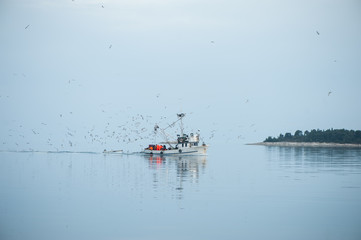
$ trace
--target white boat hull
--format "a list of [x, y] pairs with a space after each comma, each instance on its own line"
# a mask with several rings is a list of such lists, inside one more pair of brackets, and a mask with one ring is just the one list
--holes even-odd
[[178, 149], [164, 150], [151, 150], [147, 149], [143, 152], [141, 153], [148, 154], [169, 155], [206, 155], [207, 150], [208, 146], [193, 146], [191, 147], [179, 147]]

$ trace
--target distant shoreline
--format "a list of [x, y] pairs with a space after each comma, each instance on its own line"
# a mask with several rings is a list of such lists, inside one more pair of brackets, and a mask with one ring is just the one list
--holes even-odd
[[350, 144], [330, 143], [310, 142], [260, 142], [256, 143], [249, 143], [245, 145], [255, 145], [270, 146], [289, 147], [331, 147], [350, 148], [361, 148], [361, 144]]

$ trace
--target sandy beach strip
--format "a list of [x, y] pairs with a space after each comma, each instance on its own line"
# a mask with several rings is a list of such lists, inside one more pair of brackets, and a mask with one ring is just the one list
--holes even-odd
[[351, 148], [361, 148], [361, 144], [347, 144], [331, 143], [311, 142], [260, 142], [256, 143], [250, 143], [245, 145], [255, 145], [270, 146], [289, 147], [332, 147]]

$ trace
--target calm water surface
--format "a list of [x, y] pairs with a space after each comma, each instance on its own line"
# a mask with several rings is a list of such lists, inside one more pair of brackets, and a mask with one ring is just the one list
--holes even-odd
[[100, 239], [104, 240], [129, 239], [253, 239], [303, 239], [311, 240], [330, 239], [357, 240], [361, 239], [361, 149], [296, 148], [253, 146], [234, 146], [230, 153], [221, 148], [212, 147], [207, 157], [148, 157], [136, 155], [108, 155], [89, 153], [22, 153], [0, 152], [0, 239], [30, 240], [55, 239]]

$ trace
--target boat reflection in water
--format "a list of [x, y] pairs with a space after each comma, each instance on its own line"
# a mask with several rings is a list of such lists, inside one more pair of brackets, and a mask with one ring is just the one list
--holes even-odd
[[153, 186], [154, 190], [164, 187], [166, 185], [171, 187], [177, 191], [177, 198], [183, 198], [183, 192], [186, 186], [191, 185], [190, 187], [197, 186], [200, 176], [205, 173], [206, 164], [207, 164], [206, 156], [196, 155], [170, 155], [166, 156], [162, 155], [145, 155], [144, 157], [148, 160], [149, 166], [153, 171]]

